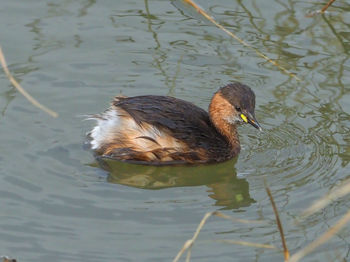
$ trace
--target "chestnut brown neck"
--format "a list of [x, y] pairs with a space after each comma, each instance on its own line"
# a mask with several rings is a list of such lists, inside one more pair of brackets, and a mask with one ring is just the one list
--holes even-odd
[[227, 139], [231, 146], [233, 151], [239, 151], [240, 147], [240, 144], [237, 131], [235, 125], [228, 122], [225, 118], [233, 117], [231, 116], [236, 113], [233, 108], [231, 104], [224, 98], [220, 92], [214, 93], [214, 95], [209, 106], [209, 114], [211, 121], [219, 132], [221, 134]]

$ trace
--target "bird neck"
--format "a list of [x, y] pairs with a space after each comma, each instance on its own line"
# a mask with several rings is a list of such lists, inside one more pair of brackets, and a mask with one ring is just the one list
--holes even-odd
[[225, 137], [231, 146], [232, 150], [238, 153], [240, 149], [240, 144], [238, 135], [236, 125], [232, 124], [225, 120], [225, 116], [229, 116], [233, 114], [233, 109], [231, 104], [224, 98], [220, 92], [217, 92], [213, 97], [209, 106], [209, 114], [211, 121], [220, 134]]

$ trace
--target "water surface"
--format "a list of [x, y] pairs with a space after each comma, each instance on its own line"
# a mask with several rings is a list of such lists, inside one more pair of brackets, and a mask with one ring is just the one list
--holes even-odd
[[[20, 261], [171, 261], [186, 239], [190, 238], [205, 212], [218, 210], [238, 218], [267, 221], [261, 225], [243, 225], [215, 218], [206, 224], [192, 252], [192, 261], [282, 261], [282, 254], [277, 250], [268, 250], [217, 243], [216, 239], [232, 239], [270, 244], [282, 247], [271, 207], [264, 188], [264, 177], [271, 188], [283, 222], [288, 245], [293, 253], [312, 241], [333, 225], [348, 209], [348, 198], [340, 199], [301, 224], [295, 225], [294, 218], [314, 201], [349, 177], [350, 145], [349, 133], [350, 119], [349, 4], [337, 0], [325, 16], [305, 17], [308, 12], [323, 7], [317, 2], [250, 1], [198, 1], [215, 19], [250, 44], [298, 75], [303, 81], [297, 82], [257, 56], [255, 52], [244, 47], [193, 13], [178, 9], [168, 1], [44, 1], [17, 1], [3, 0], [0, 9], [1, 44], [11, 71], [17, 80], [38, 100], [59, 113], [59, 118], [53, 119], [34, 107], [11, 86], [4, 74], [0, 73], [0, 180], [1, 213], [0, 255], [12, 256]], [[219, 165], [194, 167], [147, 167], [107, 161], [102, 169], [90, 153], [83, 148], [86, 133], [94, 123], [82, 121], [81, 115], [103, 111], [114, 95], [121, 94], [128, 96], [150, 94], [169, 95], [190, 101], [205, 109], [216, 89], [231, 81], [240, 81], [252, 87], [257, 97], [256, 115], [264, 128], [262, 133], [249, 126], [239, 127], [242, 151], [238, 158]], [[341, 258], [349, 259], [349, 231], [347, 227], [324, 247], [307, 257], [303, 261], [330, 261]]]

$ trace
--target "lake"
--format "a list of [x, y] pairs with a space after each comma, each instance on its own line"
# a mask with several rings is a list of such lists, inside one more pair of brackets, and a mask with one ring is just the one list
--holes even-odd
[[[255, 51], [244, 46], [207, 21], [191, 8], [165, 1], [28, 0], [22, 1], [2, 0], [0, 11], [1, 45], [13, 76], [32, 96], [59, 114], [59, 118], [53, 118], [34, 106], [12, 87], [4, 73], [0, 72], [0, 194], [1, 199], [0, 238], [0, 255], [6, 255], [21, 261], [172, 261], [186, 240], [190, 239], [205, 213], [215, 210], [239, 219], [264, 220], [260, 223], [243, 224], [216, 217], [208, 219], [193, 248], [191, 261], [283, 261], [282, 246], [273, 211], [264, 184], [265, 179], [273, 195], [283, 224], [288, 247], [292, 255], [323, 234], [349, 210], [348, 197], [341, 198], [302, 222], [295, 223], [301, 212], [350, 177], [350, 29], [349, 4], [345, 1], [335, 1], [326, 15], [306, 16], [309, 12], [321, 9], [324, 3], [313, 1], [211, 1], [197, 0], [198, 4], [227, 29], [298, 76], [302, 81], [296, 80], [258, 56]], [[240, 81], [250, 86], [256, 94], [256, 116], [265, 131], [261, 132], [248, 125], [239, 127], [242, 150], [238, 157], [225, 163], [192, 167], [151, 167], [108, 161], [99, 164], [85, 147], [85, 135], [95, 123], [84, 120], [84, 115], [98, 113], [106, 109], [115, 95], [133, 96], [151, 94], [172, 96], [189, 101], [206, 109], [214, 92], [231, 81]], [[350, 259], [350, 231], [348, 225], [326, 244], [304, 258], [303, 261], [346, 261]], [[222, 240], [234, 240], [273, 245], [278, 249], [268, 249], [223, 243]]]

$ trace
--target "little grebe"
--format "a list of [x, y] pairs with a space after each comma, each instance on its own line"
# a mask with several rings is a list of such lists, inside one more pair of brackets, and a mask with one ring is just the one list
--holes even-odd
[[124, 161], [146, 164], [158, 165], [169, 164], [222, 162], [236, 156], [240, 150], [240, 144], [236, 128], [237, 123], [248, 123], [261, 131], [261, 127], [254, 116], [255, 100], [255, 94], [249, 87], [240, 83], [233, 83], [220, 88], [214, 95], [209, 106], [209, 113], [191, 103], [176, 98], [165, 96], [156, 96], [116, 97], [109, 108], [101, 114], [91, 116], [90, 119], [97, 119], [97, 124], [88, 135], [90, 139], [90, 145], [97, 155]]

